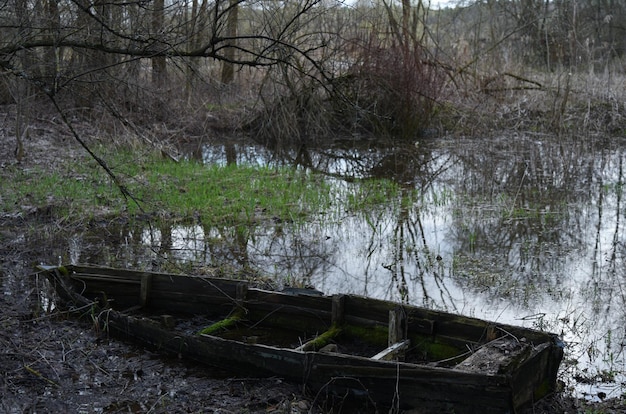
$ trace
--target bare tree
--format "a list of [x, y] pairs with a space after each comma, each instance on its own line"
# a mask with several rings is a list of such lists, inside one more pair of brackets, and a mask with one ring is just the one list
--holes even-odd
[[[162, 85], [167, 79], [167, 62], [171, 62], [176, 69], [194, 59], [205, 59], [207, 66], [213, 61], [227, 62], [223, 70], [222, 81], [230, 82], [235, 65], [254, 67], [268, 67], [279, 64], [292, 64], [286, 56], [298, 56], [316, 66], [312, 52], [321, 45], [310, 43], [314, 40], [310, 35], [299, 39], [294, 35], [300, 28], [300, 18], [318, 4], [319, 0], [306, 0], [281, 10], [279, 19], [272, 15], [276, 10], [267, 6], [268, 2], [257, 0], [248, 1], [240, 0], [193, 1], [179, 0], [166, 4], [163, 0], [148, 2], [95, 2], [91, 0], [67, 0], [62, 2], [48, 1], [46, 10], [38, 10], [39, 4], [14, 0], [14, 10], [0, 14], [0, 27], [6, 35], [0, 39], [0, 62], [4, 70], [31, 80], [51, 94], [78, 82], [92, 81], [91, 77], [95, 72], [112, 74], [115, 67], [124, 66], [143, 59], [151, 59], [151, 68], [141, 67], [140, 77], [149, 77], [154, 85]], [[245, 8], [250, 20], [238, 27], [238, 11]], [[118, 69], [113, 76], [118, 77], [125, 71]]]
[[227, 84], [232, 82], [234, 78], [234, 70], [235, 54], [237, 30], [238, 18], [238, 12], [239, 6], [237, 0], [230, 0], [228, 9], [227, 26], [226, 34], [228, 38], [232, 39], [228, 49], [226, 49], [224, 62], [223, 62], [221, 78], [222, 83]]

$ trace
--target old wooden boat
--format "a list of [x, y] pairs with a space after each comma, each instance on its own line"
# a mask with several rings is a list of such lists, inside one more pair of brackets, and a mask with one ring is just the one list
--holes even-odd
[[303, 384], [319, 398], [355, 398], [384, 407], [406, 408], [419, 407], [420, 412], [455, 413], [516, 413], [551, 392], [555, 387], [557, 372], [563, 353], [562, 343], [552, 334], [385, 301], [350, 295], [325, 296], [305, 289], [277, 292], [255, 288], [247, 281], [137, 271], [89, 266], [39, 267], [55, 287], [62, 302], [79, 315], [88, 314], [99, 322], [101, 330], [126, 338], [131, 338], [158, 349], [231, 371], [235, 374], [277, 376]]

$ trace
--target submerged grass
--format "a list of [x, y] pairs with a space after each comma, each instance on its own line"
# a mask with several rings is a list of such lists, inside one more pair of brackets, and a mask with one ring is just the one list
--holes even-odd
[[249, 225], [266, 221], [300, 223], [331, 209], [357, 210], [387, 202], [399, 190], [387, 181], [361, 183], [348, 192], [338, 191], [336, 186], [321, 176], [290, 168], [278, 168], [243, 165], [234, 166], [209, 166], [193, 161], [174, 162], [155, 153], [105, 148], [98, 148], [99, 152], [114, 173], [140, 204], [124, 199], [119, 189], [97, 164], [90, 159], [60, 166], [52, 173], [39, 169], [22, 169], [14, 164], [13, 179], [0, 181], [0, 207], [4, 213], [49, 210], [55, 218], [79, 221], [105, 216], [112, 217], [123, 215], [135, 216], [143, 212], [168, 220], [199, 220], [208, 225]]
[[325, 208], [329, 202], [329, 187], [320, 176], [312, 176], [293, 169], [250, 166], [207, 166], [191, 161], [172, 162], [154, 154], [139, 154], [128, 151], [115, 151], [103, 157], [140, 205], [125, 199], [109, 177], [91, 160], [63, 166], [58, 172], [49, 173], [36, 169], [14, 171], [13, 180], [3, 180], [0, 184], [0, 204], [3, 211], [7, 213], [28, 209], [39, 209], [53, 207], [55, 216], [62, 218], [77, 215], [87, 219], [97, 215], [139, 214], [141, 210], [159, 216], [178, 219], [193, 218], [215, 224], [232, 224], [251, 223], [264, 220], [285, 221], [298, 221]]
[[[328, 203], [328, 185], [319, 177], [306, 175], [293, 169], [250, 166], [206, 166], [193, 162], [186, 161], [175, 163], [151, 159], [145, 162], [141, 169], [133, 177], [135, 195], [154, 210], [172, 213], [181, 217], [198, 217], [205, 221], [224, 224], [249, 223], [261, 220], [288, 221], [299, 221], [310, 215], [320, 212]], [[131, 210], [136, 211], [132, 205]]]
[[388, 179], [369, 179], [360, 181], [356, 185], [352, 185], [344, 192], [345, 204], [346, 210], [356, 212], [369, 210], [373, 206], [386, 206], [403, 201], [398, 199], [402, 192], [400, 185]]

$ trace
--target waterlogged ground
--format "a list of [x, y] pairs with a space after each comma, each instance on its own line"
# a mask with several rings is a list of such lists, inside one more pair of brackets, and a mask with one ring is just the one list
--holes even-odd
[[[34, 272], [36, 264], [56, 262], [61, 256], [74, 259], [104, 258], [112, 264], [123, 265], [130, 262], [119, 242], [126, 236], [117, 233], [116, 220], [96, 220], [86, 223], [71, 217], [64, 224], [52, 216], [53, 205], [41, 208], [23, 203], [0, 213], [0, 413], [256, 413], [323, 413], [326, 407], [304, 392], [298, 384], [287, 383], [278, 378], [233, 377], [230, 373], [190, 364], [173, 356], [158, 355], [138, 346], [113, 340], [89, 324], [89, 317], [80, 322], [56, 308], [51, 287]], [[56, 125], [51, 135], [43, 132], [28, 143], [26, 158], [17, 166], [12, 155], [13, 143], [0, 126], [0, 175], [2, 180], [10, 179], [15, 167], [25, 170], [36, 169], [52, 172], [60, 162], [82, 162], [84, 157], [78, 148], [63, 138], [64, 130]], [[134, 264], [141, 263], [146, 257], [132, 256]]]
[[[97, 218], [86, 223], [53, 220], [49, 209], [20, 205], [0, 216], [0, 257], [2, 261], [0, 307], [0, 359], [2, 412], [324, 412], [314, 397], [279, 379], [230, 378], [226, 373], [190, 366], [99, 335], [91, 327], [56, 312], [47, 285], [30, 273], [36, 263], [84, 262], [148, 269], [174, 269], [200, 271], [214, 268], [249, 269], [269, 277], [273, 284], [311, 285], [327, 293], [356, 293], [547, 330], [561, 334], [568, 345], [560, 378], [565, 392], [535, 407], [535, 412], [624, 412], [619, 398], [625, 393], [625, 362], [624, 223], [622, 162], [626, 147], [620, 140], [571, 140], [535, 135], [517, 135], [486, 139], [439, 139], [392, 147], [353, 148], [350, 142], [337, 143], [337, 148], [274, 152], [246, 142], [228, 146], [212, 143], [191, 154], [207, 163], [295, 164], [308, 171], [324, 174], [332, 185], [337, 203], [304, 225], [274, 220], [244, 232], [196, 225], [167, 225], [151, 227], [117, 218]], [[19, 168], [54, 167], [57, 162], [84, 157], [59, 127], [49, 127], [35, 135]], [[349, 197], [358, 198], [361, 191], [375, 191], [359, 179], [385, 176], [403, 185], [401, 194], [368, 211], [341, 202]], [[15, 167], [9, 137], [4, 130], [0, 151], [2, 180]]]
[[[327, 293], [356, 293], [560, 333], [568, 346], [561, 377], [567, 390], [592, 401], [623, 396], [626, 390], [626, 241], [623, 193], [626, 142], [619, 138], [607, 139], [554, 137], [535, 134], [506, 134], [493, 138], [439, 138], [389, 147], [339, 145], [335, 148], [272, 152], [254, 145], [206, 146], [201, 159], [207, 163], [226, 163], [228, 153], [232, 162], [259, 164], [287, 164], [323, 174], [334, 184], [335, 200], [357, 199], [356, 203], [336, 205], [304, 225], [291, 226], [281, 223], [255, 228], [244, 241], [216, 229], [193, 226], [175, 226], [165, 232], [143, 229], [141, 246], [161, 247], [166, 239], [173, 258], [205, 264], [251, 267], [272, 275], [277, 282], [309, 284]], [[384, 177], [401, 184], [402, 193], [372, 209], [357, 209], [359, 193], [376, 191], [367, 179]]]

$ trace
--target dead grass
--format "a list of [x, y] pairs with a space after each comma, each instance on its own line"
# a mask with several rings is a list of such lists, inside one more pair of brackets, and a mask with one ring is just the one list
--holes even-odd
[[489, 77], [485, 76], [482, 80], [474, 78], [460, 85], [462, 88], [451, 91], [447, 100], [439, 103], [439, 109], [432, 125], [443, 131], [472, 136], [491, 134], [497, 131], [517, 131], [580, 136], [592, 136], [597, 135], [620, 136], [626, 132], [626, 75], [615, 75], [561, 72], [557, 73], [533, 72], [520, 70], [516, 73], [498, 74]]

